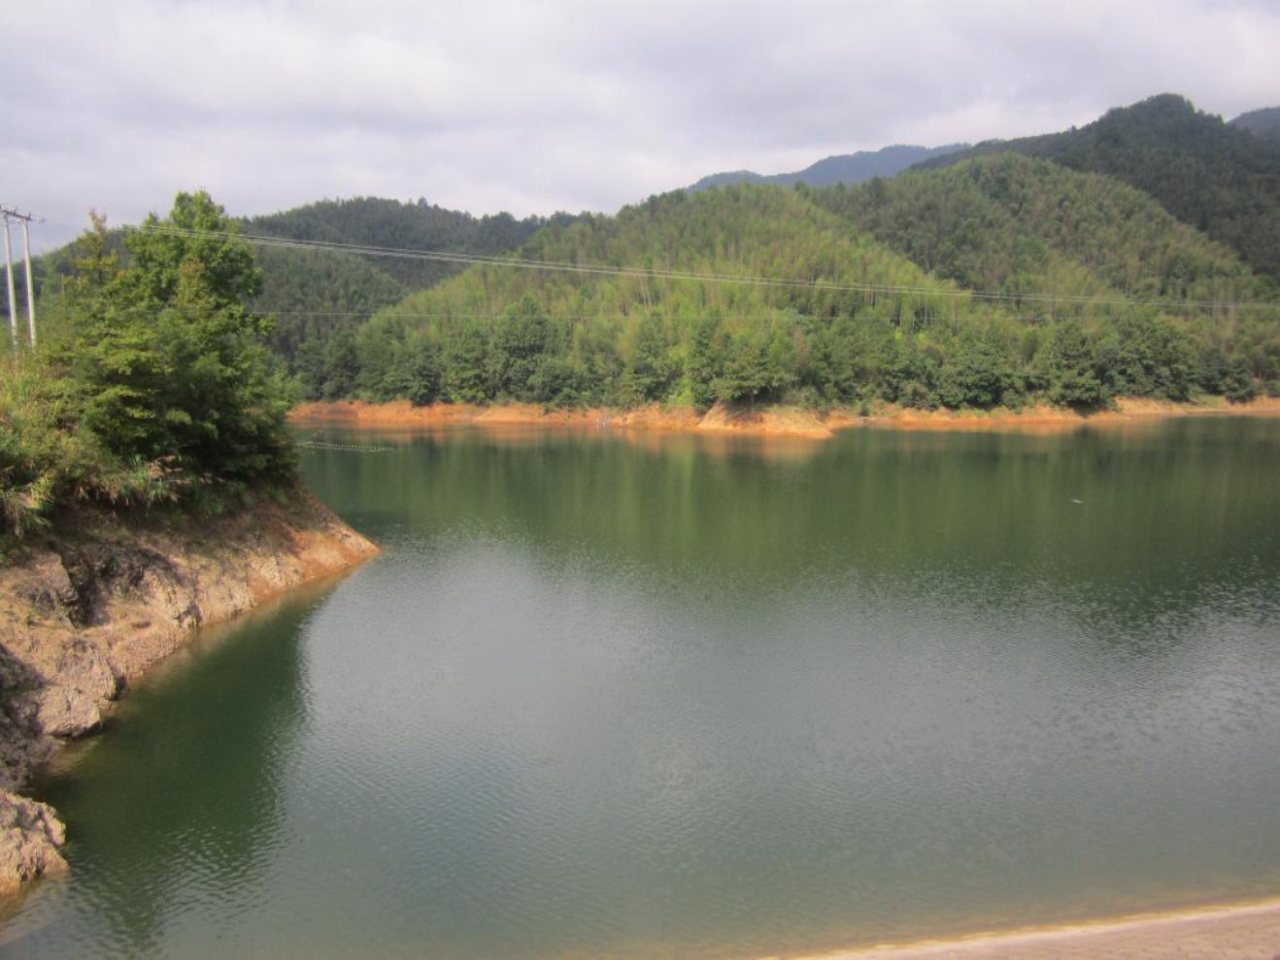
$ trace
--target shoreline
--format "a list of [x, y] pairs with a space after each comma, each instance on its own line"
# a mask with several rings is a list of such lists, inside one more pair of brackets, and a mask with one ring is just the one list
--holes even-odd
[[768, 437], [825, 440], [844, 430], [881, 428], [914, 431], [1003, 432], [1062, 433], [1095, 426], [1111, 426], [1193, 416], [1280, 417], [1280, 398], [1261, 398], [1238, 406], [1224, 402], [1184, 403], [1120, 398], [1112, 409], [1084, 414], [1068, 408], [1039, 405], [1016, 411], [998, 408], [988, 411], [923, 410], [887, 406], [865, 416], [843, 408], [821, 413], [786, 406], [730, 407], [719, 402], [703, 415], [688, 408], [665, 408], [655, 405], [627, 410], [596, 408], [577, 410], [549, 409], [534, 404], [506, 404], [487, 407], [440, 403], [415, 408], [403, 400], [378, 404], [355, 400], [303, 403], [290, 410], [289, 422], [306, 425], [339, 424], [361, 428], [477, 426], [482, 427], [532, 426], [729, 436]]
[[53, 759], [63, 745], [102, 729], [117, 702], [138, 678], [189, 644], [202, 628], [228, 622], [300, 586], [343, 574], [379, 552], [377, 546], [351, 528], [309, 493], [298, 489], [287, 505], [264, 501], [233, 515], [208, 519], [165, 517], [133, 522], [105, 513], [88, 513], [64, 532], [37, 539], [0, 563], [0, 813], [0, 897], [16, 894], [33, 879], [65, 872], [65, 829], [52, 808], [25, 795], [35, 772]]
[[899, 942], [884, 942], [850, 948], [798, 954], [772, 954], [755, 960], [891, 960], [933, 960], [937, 958], [990, 958], [994, 960], [1048, 960], [1055, 958], [1136, 957], [1159, 960], [1197, 956], [1270, 960], [1280, 956], [1280, 896], [1265, 899], [1229, 902], [1072, 921], [1059, 924], [1021, 926]]

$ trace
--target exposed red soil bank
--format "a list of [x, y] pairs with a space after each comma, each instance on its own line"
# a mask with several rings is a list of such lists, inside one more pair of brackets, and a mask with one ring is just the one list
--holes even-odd
[[707, 434], [826, 439], [837, 430], [858, 427], [884, 427], [915, 430], [1004, 431], [1063, 432], [1086, 426], [1117, 424], [1171, 417], [1218, 415], [1280, 416], [1280, 398], [1266, 398], [1235, 406], [1224, 403], [1184, 404], [1122, 398], [1109, 410], [1085, 414], [1066, 408], [1041, 405], [1013, 411], [1000, 408], [990, 411], [926, 411], [888, 406], [864, 417], [848, 410], [835, 410], [822, 414], [786, 406], [732, 407], [718, 403], [703, 416], [686, 408], [667, 409], [656, 405], [624, 411], [603, 409], [549, 410], [536, 405], [515, 404], [486, 407], [445, 404], [415, 407], [404, 401], [376, 404], [354, 401], [301, 404], [290, 413], [292, 421], [305, 424], [330, 423], [383, 427], [402, 426], [440, 427], [452, 424], [473, 424], [481, 426], [532, 425], [639, 430]]

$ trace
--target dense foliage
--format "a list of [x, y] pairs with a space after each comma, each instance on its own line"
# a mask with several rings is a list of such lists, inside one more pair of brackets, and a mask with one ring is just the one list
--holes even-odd
[[[356, 329], [373, 313], [465, 269], [462, 264], [405, 257], [370, 257], [337, 251], [259, 245], [256, 253], [262, 283], [250, 302], [257, 313], [273, 317], [267, 345], [301, 381], [306, 395], [317, 399], [328, 380], [323, 370], [338, 367]], [[237, 221], [243, 235], [410, 250], [487, 255], [513, 252], [549, 222], [564, 224], [573, 221], [567, 214], [518, 220], [507, 213], [481, 217], [442, 208], [420, 199], [411, 203], [379, 198], [355, 198], [346, 200], [325, 200], [282, 212]], [[48, 253], [37, 260], [37, 285], [43, 298], [56, 298], [74, 274], [75, 244]], [[121, 229], [106, 232], [105, 243], [125, 267], [132, 262]]]
[[[308, 396], [319, 397], [325, 379], [322, 370], [335, 364], [354, 330], [372, 313], [462, 271], [464, 265], [409, 257], [369, 257], [314, 249], [262, 247], [258, 256], [264, 282], [255, 302], [256, 309], [275, 318], [269, 345], [301, 379]], [[372, 197], [322, 201], [279, 213], [244, 220], [244, 234], [341, 244], [365, 245], [403, 250], [492, 255], [516, 250], [549, 220], [538, 216], [519, 220], [506, 213], [481, 217], [442, 208], [422, 200], [410, 203]], [[562, 214], [552, 218], [565, 223], [569, 218]]]
[[[1230, 311], [1172, 310], [1126, 298], [1125, 293], [1179, 300], [1192, 296], [1236, 297], [1261, 287], [1230, 252], [1181, 227], [1136, 191], [1044, 164], [1014, 158], [926, 175], [829, 192], [748, 186], [658, 197], [620, 212], [542, 231], [521, 252], [525, 261], [641, 268], [620, 273], [479, 266], [382, 312], [357, 332], [328, 376], [325, 392], [391, 399], [627, 406], [656, 401], [705, 407], [717, 401], [786, 401], [812, 407], [885, 401], [924, 407], [1018, 406], [1034, 398], [1094, 407], [1121, 393], [1183, 401], [1203, 391], [1243, 400], [1280, 375], [1280, 350], [1275, 311], [1245, 319]], [[1099, 299], [1053, 302], [1035, 294], [1064, 289]], [[790, 278], [796, 283], [721, 282], [699, 277]], [[1008, 299], [975, 298], [962, 287], [1017, 293]], [[879, 228], [888, 246], [871, 238]]]
[[168, 227], [222, 233], [231, 227], [222, 210], [205, 193], [179, 194], [168, 219], [149, 218], [125, 238], [131, 266], [121, 269], [101, 219], [78, 243], [76, 269], [47, 325], [48, 337], [38, 354], [24, 353], [8, 360], [0, 396], [0, 515], [8, 532], [19, 535], [45, 521], [57, 506], [78, 500], [134, 504], [196, 495], [212, 506], [227, 496], [287, 483], [294, 476], [294, 458], [283, 420], [291, 397], [284, 377], [263, 346], [268, 326], [248, 307], [261, 282], [248, 245], [225, 237], [192, 238], [169, 232]]
[[1280, 107], [1271, 107], [1251, 111], [1236, 117], [1229, 123], [1234, 127], [1245, 129], [1261, 140], [1275, 147], [1280, 148]]
[[[1113, 305], [1089, 302], [1125, 298], [1163, 303], [1192, 339], [1204, 370], [1196, 375], [1200, 388], [1213, 393], [1225, 392], [1222, 368], [1261, 382], [1276, 380], [1280, 369], [1280, 338], [1275, 309], [1237, 308], [1229, 305], [1268, 299], [1272, 286], [1251, 273], [1230, 250], [1175, 219], [1142, 192], [1106, 177], [1069, 170], [1052, 163], [1013, 154], [979, 158], [937, 170], [912, 172], [850, 190], [839, 188], [812, 192], [812, 199], [930, 271], [970, 289], [999, 292], [1026, 322], [1037, 323], [1075, 316], [1101, 341], [1115, 321]], [[1187, 304], [1224, 304], [1219, 307], [1178, 307]], [[1046, 300], [1045, 294], [1079, 299]]]
[[1116, 293], [1139, 299], [1239, 301], [1263, 295], [1259, 282], [1231, 251], [1175, 219], [1143, 193], [1111, 178], [1072, 171], [1056, 164], [1011, 153], [976, 159], [937, 170], [908, 173], [861, 188], [813, 191], [813, 200], [929, 270], [973, 289], [1033, 294], [1049, 291], [1066, 295]]
[[1160, 95], [1127, 108], [1113, 109], [1095, 122], [1071, 131], [1009, 141], [995, 141], [927, 162], [922, 166], [941, 166], [977, 155], [1012, 151], [1045, 158], [1072, 169], [1104, 174], [1136, 187], [1158, 200], [1172, 215], [1234, 249], [1255, 272], [1280, 282], [1280, 150], [1242, 126], [1227, 125], [1221, 118], [1197, 111], [1190, 102], [1176, 95]]

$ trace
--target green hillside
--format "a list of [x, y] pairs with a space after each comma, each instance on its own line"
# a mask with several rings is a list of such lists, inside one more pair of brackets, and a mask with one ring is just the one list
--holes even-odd
[[[533, 216], [520, 221], [506, 213], [477, 218], [467, 213], [445, 209], [422, 200], [410, 203], [383, 198], [363, 197], [342, 200], [324, 200], [286, 211], [241, 220], [243, 232], [283, 238], [419, 250], [435, 250], [487, 254], [498, 253], [516, 249], [548, 222], [546, 218]], [[408, 290], [424, 288], [457, 271], [452, 265], [421, 260], [388, 258], [377, 261], [378, 272], [387, 274]], [[275, 310], [279, 304], [264, 299], [264, 306]], [[271, 297], [269, 289], [262, 297]]]
[[[357, 327], [368, 315], [462, 270], [459, 265], [418, 259], [365, 256], [324, 251], [259, 246], [258, 260], [263, 272], [263, 286], [255, 308], [276, 318], [270, 346], [295, 370], [300, 358], [323, 352], [331, 339]], [[506, 213], [479, 218], [419, 201], [409, 204], [387, 199], [369, 197], [346, 200], [325, 200], [287, 211], [241, 221], [243, 234], [332, 243], [489, 255], [515, 250], [549, 221], [538, 216], [519, 220]]]
[[1047, 161], [1008, 153], [978, 158], [937, 170], [915, 171], [852, 189], [837, 188], [811, 192], [814, 201], [928, 270], [973, 289], [1017, 293], [1118, 294], [1142, 300], [1250, 300], [1265, 295], [1264, 287], [1231, 250], [1180, 222], [1143, 192], [1105, 176], [1077, 172]]
[[1229, 125], [1219, 117], [1200, 112], [1186, 98], [1164, 94], [1125, 108], [1113, 109], [1095, 122], [1071, 131], [1008, 141], [993, 141], [919, 165], [926, 168], [944, 166], [980, 155], [1010, 151], [1048, 159], [1072, 169], [1104, 174], [1129, 184], [1149, 194], [1177, 218], [1232, 248], [1255, 272], [1280, 281], [1280, 152], [1242, 126]]
[[[541, 231], [520, 251], [521, 260], [609, 268], [640, 267], [640, 274], [477, 266], [377, 315], [323, 365], [303, 371], [316, 394], [472, 402], [514, 400], [559, 405], [632, 405], [652, 401], [705, 406], [717, 400], [783, 400], [810, 408], [881, 400], [919, 406], [982, 407], [1044, 399], [1090, 407], [1120, 393], [1183, 400], [1207, 391], [1243, 400], [1280, 375], [1280, 348], [1275, 313], [1182, 309], [1140, 303], [1151, 296], [1178, 300], [1252, 295], [1263, 288], [1228, 250], [1197, 236], [1128, 187], [1015, 158], [829, 192], [744, 185], [657, 197], [619, 213]], [[790, 284], [716, 281], [712, 277], [787, 278]], [[1047, 300], [1045, 294], [1065, 291], [1095, 300]], [[1019, 296], [974, 297], [965, 288]]]
[[1250, 111], [1240, 115], [1229, 122], [1231, 126], [1247, 130], [1255, 136], [1275, 147], [1280, 147], [1280, 107], [1270, 107]]
[[[793, 396], [812, 402], [849, 393], [834, 384], [846, 376], [832, 329], [862, 337], [873, 328], [889, 338], [901, 331], [905, 351], [942, 318], [963, 316], [968, 298], [845, 225], [792, 190], [736, 186], [692, 195], [675, 192], [623, 210], [615, 217], [598, 216], [541, 231], [520, 253], [526, 261], [640, 267], [652, 274], [625, 276], [482, 266], [411, 297], [372, 320], [355, 338], [356, 389], [379, 400], [402, 394], [415, 369], [439, 371], [439, 381], [419, 391], [416, 398], [478, 402], [505, 399], [561, 404], [637, 404], [656, 400], [705, 406], [717, 400]], [[799, 285], [715, 282], [662, 276], [666, 271], [739, 277], [792, 277]], [[901, 286], [918, 292], [891, 295], [864, 290], [862, 286]], [[809, 286], [811, 280], [850, 288]]]

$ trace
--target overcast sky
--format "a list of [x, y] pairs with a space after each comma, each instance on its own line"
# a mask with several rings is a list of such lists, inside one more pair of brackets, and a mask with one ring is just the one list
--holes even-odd
[[234, 214], [269, 212], [322, 198], [373, 195], [429, 201], [475, 213], [610, 210], [720, 170], [748, 168], [767, 173], [797, 169], [825, 156], [898, 143], [931, 145], [1051, 131], [1090, 121], [1108, 108], [1167, 91], [1185, 94], [1203, 109], [1227, 116], [1280, 102], [1280, 8], [1278, 0], [1075, 0], [1051, 3], [996, 0], [879, 0], [875, 2], [714, 0], [525, 2], [390, 0], [279, 2], [120, 0], [14, 2], [0, 8], [8, 82], [0, 107], [5, 135], [0, 151], [0, 203], [32, 210], [48, 219], [32, 233], [40, 248], [60, 243], [83, 229], [90, 206], [119, 224], [168, 207], [176, 190], [205, 187]]

